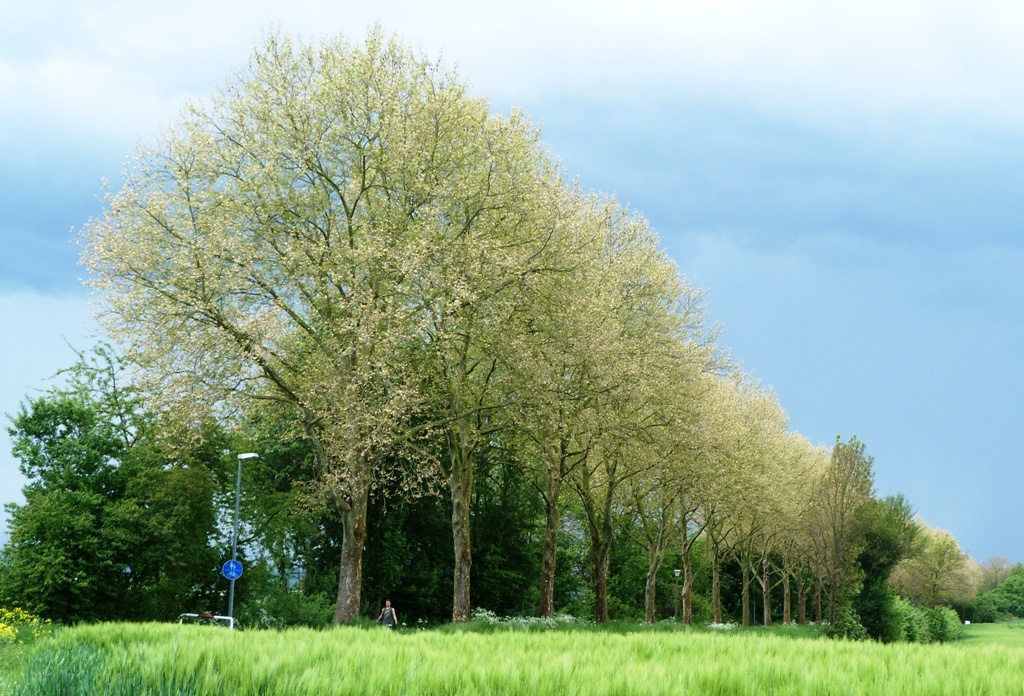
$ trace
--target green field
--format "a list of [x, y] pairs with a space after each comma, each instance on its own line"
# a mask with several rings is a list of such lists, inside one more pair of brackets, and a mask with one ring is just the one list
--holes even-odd
[[111, 624], [65, 629], [29, 648], [10, 646], [2, 651], [6, 694], [150, 694], [173, 695], [282, 694], [758, 694], [1024, 694], [1024, 630], [1013, 624], [970, 626], [966, 640], [949, 645], [883, 645], [810, 638], [808, 633], [784, 629], [719, 632], [700, 630], [609, 632], [580, 630], [471, 632], [450, 630], [394, 633], [379, 629], [340, 628], [326, 631], [305, 630], [232, 632], [212, 627], [155, 624]]
[[1000, 645], [1020, 648], [1024, 651], [1024, 620], [1004, 623], [973, 624], [965, 627], [964, 639], [958, 644], [974, 647], [984, 645]]

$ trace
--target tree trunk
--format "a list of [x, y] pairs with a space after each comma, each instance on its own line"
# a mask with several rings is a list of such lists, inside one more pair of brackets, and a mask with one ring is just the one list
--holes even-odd
[[664, 536], [653, 548], [649, 550], [648, 557], [649, 562], [645, 590], [645, 623], [654, 623], [656, 619], [656, 592], [657, 574], [660, 568], [662, 562], [664, 549], [663, 544]]
[[763, 625], [767, 627], [772, 626], [771, 609], [771, 590], [769, 570], [769, 563], [766, 555], [762, 559], [762, 582], [761, 580], [763, 599]]
[[751, 582], [749, 566], [746, 562], [746, 559], [741, 557], [742, 577], [742, 627], [749, 627], [751, 624], [750, 589]]
[[366, 538], [366, 525], [369, 485], [369, 464], [364, 460], [359, 465], [360, 470], [350, 483], [351, 497], [347, 499], [339, 492], [335, 499], [336, 505], [343, 516], [343, 533], [338, 588], [334, 620], [336, 624], [351, 621], [359, 617], [361, 602], [362, 572], [362, 553]]
[[594, 571], [595, 611], [595, 621], [600, 622], [608, 622], [607, 586], [610, 552], [613, 536], [612, 506], [615, 494], [616, 474], [616, 463], [605, 463], [607, 480], [601, 492], [603, 498], [598, 506], [591, 484], [593, 474], [584, 466], [580, 478], [575, 483], [581, 502], [587, 514], [587, 523], [591, 544], [591, 554]]
[[554, 455], [549, 451], [546, 456], [546, 489], [544, 497], [546, 521], [541, 566], [540, 593], [538, 609], [538, 616], [544, 618], [551, 617], [553, 613], [553, 602], [557, 555], [557, 545], [561, 526], [559, 505], [558, 504], [562, 482], [560, 461], [552, 461]]
[[692, 625], [693, 620], [692, 605], [692, 588], [693, 580], [692, 565], [690, 555], [691, 543], [685, 543], [682, 557], [683, 575], [682, 598], [683, 623], [687, 625]]
[[720, 564], [717, 547], [713, 551], [712, 570], [712, 596], [713, 618], [714, 623], [718, 624], [722, 623], [721, 591], [720, 580]]
[[837, 605], [838, 601], [837, 596], [838, 593], [831, 587], [828, 594], [829, 616], [829, 621], [830, 625], [834, 625], [837, 617]]
[[554, 586], [556, 570], [557, 550], [557, 544], [560, 531], [560, 513], [557, 502], [551, 498], [551, 485], [549, 481], [548, 498], [546, 505], [546, 523], [543, 552], [541, 566], [540, 595], [538, 610], [538, 616], [544, 618], [553, 616]]
[[822, 603], [822, 591], [820, 579], [817, 579], [815, 586], [816, 619], [816, 623], [821, 624], [823, 620]]
[[806, 610], [806, 587], [802, 577], [798, 576], [798, 607], [799, 625], [805, 625], [807, 621]]
[[791, 588], [790, 583], [790, 576], [788, 572], [784, 571], [783, 585], [784, 595], [783, 618], [783, 624], [792, 624]]
[[609, 563], [609, 552], [610, 544], [601, 542], [593, 539], [592, 561], [594, 566], [595, 608], [595, 620], [600, 623], [608, 621], [607, 583]]
[[452, 527], [454, 546], [455, 564], [453, 586], [453, 610], [452, 619], [455, 623], [468, 621], [471, 617], [470, 576], [472, 562], [470, 528], [470, 506], [472, 490], [473, 475], [471, 457], [459, 447], [457, 456], [453, 456], [450, 474], [450, 482], [452, 506]]

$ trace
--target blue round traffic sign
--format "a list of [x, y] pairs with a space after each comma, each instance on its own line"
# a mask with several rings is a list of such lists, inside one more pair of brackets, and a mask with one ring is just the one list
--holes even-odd
[[240, 561], [234, 560], [225, 562], [221, 570], [224, 577], [230, 580], [236, 580], [242, 576], [243, 572], [243, 567]]

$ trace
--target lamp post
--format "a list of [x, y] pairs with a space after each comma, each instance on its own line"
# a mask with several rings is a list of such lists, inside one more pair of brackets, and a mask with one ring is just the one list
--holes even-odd
[[675, 583], [675, 609], [674, 620], [678, 621], [679, 602], [679, 598], [678, 581], [681, 574], [681, 569], [674, 569]]
[[236, 492], [232, 544], [232, 567], [233, 571], [229, 580], [229, 596], [228, 617], [232, 619], [232, 628], [233, 626], [233, 612], [235, 581], [236, 577], [240, 576], [240, 570], [236, 571], [237, 548], [239, 521], [240, 499], [242, 464], [242, 460], [255, 459], [260, 457], [257, 453], [243, 453], [237, 455], [238, 464], [237, 469]]

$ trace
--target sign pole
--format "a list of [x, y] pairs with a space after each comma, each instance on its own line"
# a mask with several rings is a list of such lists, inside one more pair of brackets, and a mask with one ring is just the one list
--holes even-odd
[[231, 569], [239, 569], [230, 573], [229, 584], [229, 598], [228, 615], [232, 620], [232, 629], [233, 627], [233, 612], [234, 600], [235, 580], [242, 573], [238, 563], [237, 565], [237, 547], [239, 520], [242, 461], [246, 459], [258, 458], [259, 455], [255, 453], [244, 453], [237, 456], [238, 464], [237, 468], [236, 491], [232, 545]]

